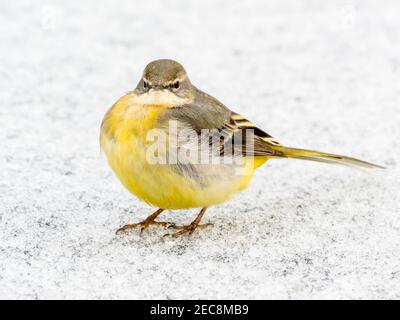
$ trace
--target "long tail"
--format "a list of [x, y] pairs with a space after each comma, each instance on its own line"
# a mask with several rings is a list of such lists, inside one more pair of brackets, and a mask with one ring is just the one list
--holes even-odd
[[334, 164], [336, 164], [353, 167], [374, 168], [385, 168], [379, 165], [368, 162], [354, 158], [341, 155], [334, 154], [321, 152], [317, 151], [303, 149], [291, 148], [280, 146], [274, 146], [273, 148], [277, 151], [282, 154], [280, 157], [292, 158], [320, 162]]

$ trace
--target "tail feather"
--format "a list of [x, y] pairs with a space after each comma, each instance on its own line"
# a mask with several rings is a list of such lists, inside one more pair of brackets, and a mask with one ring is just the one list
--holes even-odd
[[282, 154], [282, 157], [299, 159], [325, 163], [336, 164], [353, 167], [374, 168], [383, 168], [385, 167], [376, 164], [350, 157], [346, 156], [316, 151], [303, 149], [291, 148], [280, 146], [274, 146], [274, 149]]

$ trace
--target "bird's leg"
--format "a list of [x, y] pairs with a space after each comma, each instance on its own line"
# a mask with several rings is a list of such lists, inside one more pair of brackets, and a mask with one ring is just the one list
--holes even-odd
[[116, 233], [118, 234], [119, 232], [138, 227], [141, 227], [141, 232], [142, 232], [147, 229], [150, 225], [154, 224], [155, 225], [160, 225], [165, 227], [168, 226], [175, 226], [175, 224], [173, 223], [167, 222], [163, 222], [155, 221], [155, 219], [165, 210], [163, 209], [159, 209], [153, 213], [144, 220], [138, 223], [125, 225], [117, 230]]
[[208, 226], [212, 226], [214, 224], [209, 223], [200, 225], [200, 222], [207, 209], [207, 207], [203, 207], [200, 212], [193, 222], [191, 224], [184, 226], [172, 226], [176, 229], [182, 229], [172, 234], [173, 237], [177, 237], [181, 235], [187, 234], [189, 235], [193, 233], [195, 229], [200, 228], [200, 229], [204, 228]]

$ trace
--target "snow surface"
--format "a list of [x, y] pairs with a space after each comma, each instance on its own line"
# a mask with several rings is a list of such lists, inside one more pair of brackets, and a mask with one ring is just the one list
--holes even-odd
[[[398, 1], [298, 1], [79, 1], [48, 1], [38, 3], [31, 1], [3, 1], [0, 13], [0, 167], [0, 298], [22, 299], [79, 298], [158, 298], [165, 299], [188, 298], [312, 298], [400, 298], [400, 174], [399, 161], [400, 135], [400, 5]], [[300, 161], [276, 160], [259, 169], [249, 189], [225, 204], [209, 209], [203, 222], [214, 222], [214, 227], [198, 232], [187, 238], [162, 238], [165, 229], [154, 227], [140, 237], [138, 231], [115, 235], [116, 227], [143, 219], [154, 210], [130, 195], [113, 175], [99, 149], [98, 140], [100, 122], [107, 109], [120, 96], [135, 86], [145, 65], [155, 58], [174, 58], [185, 66], [194, 84], [215, 96], [234, 110], [252, 120], [284, 144], [347, 154], [386, 165], [386, 170], [366, 173], [344, 168]], [[188, 224], [196, 215], [195, 210], [164, 213], [162, 219]]]

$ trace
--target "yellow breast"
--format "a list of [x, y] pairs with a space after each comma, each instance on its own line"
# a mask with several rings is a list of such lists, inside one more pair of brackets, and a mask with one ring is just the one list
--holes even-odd
[[[157, 128], [157, 120], [160, 113], [171, 105], [167, 104], [143, 104], [143, 100], [138, 99], [135, 95], [131, 94], [120, 98], [114, 106], [107, 112], [102, 123], [100, 141], [102, 149], [105, 153], [111, 167], [124, 186], [132, 193], [142, 200], [152, 205], [166, 209], [176, 209], [204, 207], [223, 202], [239, 191], [243, 190], [249, 182], [253, 173], [252, 169], [248, 175], [223, 177], [224, 172], [218, 168], [213, 169], [222, 176], [211, 175], [205, 187], [197, 181], [179, 173], [171, 166], [167, 164], [149, 164], [146, 157], [146, 152], [151, 143], [146, 140], [147, 133], [150, 129]], [[203, 174], [208, 174], [212, 168]]]
[[146, 160], [146, 151], [148, 144], [146, 137], [148, 130], [155, 128], [157, 123], [156, 119], [160, 111], [167, 106], [163, 105], [143, 105], [134, 94], [128, 94], [119, 99], [104, 117], [101, 128], [100, 140], [101, 148], [105, 153], [112, 169], [123, 184], [128, 190], [147, 202], [151, 200], [144, 192], [145, 186], [154, 183], [154, 178], [148, 176], [148, 164]]

